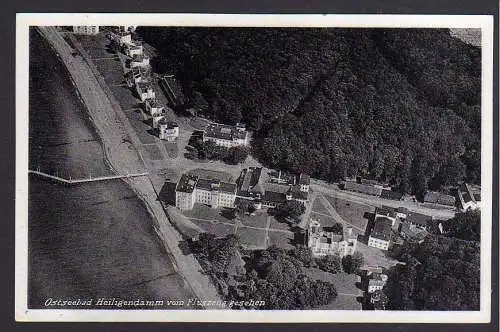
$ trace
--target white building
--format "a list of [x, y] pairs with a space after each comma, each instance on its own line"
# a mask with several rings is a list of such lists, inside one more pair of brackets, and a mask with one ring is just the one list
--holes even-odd
[[481, 193], [481, 189], [479, 186], [475, 186], [465, 183], [463, 183], [458, 190], [458, 195], [459, 205], [462, 212], [469, 210], [474, 210], [480, 208]]
[[140, 44], [130, 44], [132, 45], [127, 45], [126, 52], [126, 54], [130, 57], [138, 56], [143, 55], [143, 46]]
[[338, 255], [342, 257], [349, 255], [353, 255], [357, 247], [357, 236], [353, 234], [351, 226], [344, 229], [340, 234], [332, 232], [328, 227], [321, 227], [319, 221], [312, 219], [309, 225], [308, 232], [308, 246], [311, 250], [313, 256]]
[[131, 35], [130, 32], [119, 32], [117, 33], [111, 32], [108, 34], [108, 38], [112, 40], [121, 46], [134, 45], [132, 41]]
[[182, 210], [187, 210], [192, 209], [195, 203], [199, 203], [208, 205], [214, 208], [224, 207], [233, 208], [236, 197], [236, 184], [223, 182], [215, 179], [202, 179], [197, 176], [191, 175], [183, 174], [176, 187], [176, 207]]
[[386, 274], [378, 273], [373, 273], [369, 276], [371, 277], [368, 282], [368, 285], [367, 290], [369, 294], [373, 293], [378, 290], [382, 290], [385, 286], [388, 280], [388, 276]]
[[388, 250], [390, 244], [393, 221], [386, 217], [375, 217], [375, 224], [369, 236], [368, 242], [368, 246], [374, 247], [383, 250]]
[[150, 65], [150, 61], [149, 57], [143, 54], [141, 55], [134, 55], [132, 61], [131, 59], [130, 66], [131, 68], [140, 67], [146, 67]]
[[138, 96], [143, 102], [147, 100], [148, 99], [155, 99], [156, 97], [155, 91], [153, 89], [151, 84], [142, 82], [138, 82], [137, 84], [136, 82], [136, 89]]
[[90, 35], [94, 35], [99, 33], [99, 26], [73, 26], [73, 32], [77, 34], [83, 34]]
[[149, 99], [144, 102], [145, 106], [145, 109], [148, 114], [152, 116], [158, 115], [162, 115], [166, 114], [166, 111], [164, 106], [156, 99]]
[[134, 31], [136, 30], [137, 26], [138, 25], [126, 25], [122, 26], [123, 31], [135, 32]]
[[159, 138], [163, 140], [172, 141], [174, 141], [179, 135], [179, 127], [177, 123], [172, 121], [167, 121], [165, 118], [161, 118], [158, 122]]
[[227, 147], [244, 146], [248, 146], [249, 142], [248, 133], [245, 128], [245, 127], [241, 125], [233, 126], [215, 123], [213, 123], [208, 125], [204, 131], [203, 138], [203, 142], [210, 141], [214, 141], [217, 145]]

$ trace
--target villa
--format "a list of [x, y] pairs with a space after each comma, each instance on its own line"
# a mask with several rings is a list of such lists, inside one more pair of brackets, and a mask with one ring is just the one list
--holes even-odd
[[248, 133], [243, 125], [239, 124], [235, 126], [225, 125], [226, 124], [210, 123], [205, 129], [203, 135], [203, 142], [212, 141], [217, 145], [226, 147], [247, 146], [249, 145], [249, 140]]
[[320, 222], [317, 220], [312, 219], [308, 228], [308, 246], [311, 250], [313, 256], [318, 257], [328, 255], [338, 255], [341, 257], [354, 254], [357, 247], [357, 236], [353, 232], [351, 227], [347, 227], [340, 232], [342, 233], [334, 232], [331, 227], [321, 227]]
[[183, 174], [176, 187], [176, 207], [182, 210], [188, 210], [192, 209], [195, 203], [199, 203], [208, 205], [213, 208], [226, 207], [233, 209], [236, 197], [236, 184], [224, 182], [217, 179], [203, 179], [195, 175]]

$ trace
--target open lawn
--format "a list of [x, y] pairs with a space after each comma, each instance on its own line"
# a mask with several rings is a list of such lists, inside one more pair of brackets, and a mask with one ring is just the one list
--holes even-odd
[[269, 231], [268, 234], [268, 246], [274, 245], [280, 248], [287, 250], [294, 248], [294, 235], [291, 233], [279, 232], [273, 231]]
[[279, 222], [274, 216], [270, 216], [270, 228], [282, 230], [290, 230], [290, 226], [285, 222]]
[[311, 211], [329, 215], [329, 213], [325, 206], [323, 205], [322, 200], [322, 199], [318, 197], [314, 200], [313, 204], [312, 209]]
[[303, 268], [303, 271], [310, 277], [314, 279], [322, 280], [334, 284], [336, 288], [338, 293], [349, 294], [355, 296], [362, 296], [363, 293], [361, 289], [357, 288], [356, 283], [360, 281], [360, 277], [354, 274], [349, 274], [342, 272], [335, 274], [323, 271], [317, 268]]
[[245, 215], [238, 217], [242, 224], [248, 226], [256, 227], [261, 228], [265, 228], [267, 224], [267, 213], [261, 211], [257, 212], [256, 212], [254, 216], [249, 215]]
[[213, 209], [210, 207], [203, 204], [195, 203], [192, 210], [184, 211], [184, 213], [187, 217], [195, 219], [210, 220], [214, 220], [219, 222], [230, 223], [235, 223], [235, 221], [225, 217], [226, 210], [222, 209]]
[[242, 226], [238, 228], [237, 234], [240, 238], [242, 246], [248, 249], [261, 249], [265, 248], [266, 244], [266, 234], [265, 230], [261, 230], [253, 229]]
[[145, 145], [144, 148], [147, 152], [149, 159], [156, 160], [162, 160], [163, 158], [163, 156], [158, 146], [154, 145]]
[[177, 158], [178, 154], [178, 146], [176, 142], [172, 142], [164, 141], [164, 145], [166, 149], [167, 153], [170, 158]]
[[229, 234], [233, 234], [234, 232], [234, 226], [229, 225], [210, 221], [191, 219], [191, 221], [199, 227], [205, 232], [213, 234], [217, 236], [218, 237], [223, 237]]
[[139, 107], [140, 103], [140, 100], [134, 97], [133, 92], [126, 86], [113, 86], [109, 88], [112, 90], [113, 94], [119, 103], [122, 109], [124, 110], [128, 110], [130, 109]]
[[315, 219], [319, 221], [322, 227], [330, 227], [337, 223], [333, 217], [326, 216], [322, 214], [314, 213], [316, 212], [311, 212], [310, 216]]
[[109, 85], [123, 84], [125, 82], [123, 69], [119, 60], [109, 59], [103, 60], [95, 60], [93, 61], [97, 68], [104, 78], [106, 83]]
[[316, 310], [362, 310], [362, 304], [358, 301], [356, 297], [339, 294], [334, 301], [326, 305], [315, 308], [313, 309]]
[[357, 227], [365, 230], [369, 220], [368, 221], [369, 214], [374, 213], [375, 209], [373, 206], [366, 205], [328, 196], [324, 196], [332, 205], [341, 217], [347, 222]]
[[146, 144], [155, 143], [156, 141], [152, 128], [143, 122], [144, 121], [140, 110], [136, 109], [135, 110], [131, 110], [123, 112], [127, 115], [129, 120], [132, 127], [133, 127], [137, 134], [141, 143]]
[[195, 168], [197, 169], [190, 170], [188, 174], [196, 175], [202, 178], [207, 179], [218, 179], [224, 182], [231, 182], [233, 181], [233, 177], [229, 174], [225, 172], [221, 171], [211, 170], [199, 168]]
[[99, 34], [97, 35], [74, 35], [77, 40], [82, 46], [85, 50], [92, 58], [96, 58], [109, 57], [116, 56], [116, 54], [109, 51], [107, 47], [110, 43], [109, 39], [103, 34]]

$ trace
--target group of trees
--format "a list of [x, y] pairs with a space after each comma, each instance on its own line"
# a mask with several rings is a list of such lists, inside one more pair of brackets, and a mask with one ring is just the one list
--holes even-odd
[[304, 263], [289, 252], [271, 245], [267, 250], [252, 253], [247, 261], [248, 271], [240, 281], [240, 283], [236, 290], [230, 293], [232, 298], [238, 300], [244, 300], [249, 299], [266, 301], [263, 309], [280, 309], [284, 310], [297, 309], [306, 309], [328, 304], [336, 298], [337, 294], [334, 286], [330, 283], [319, 280], [315, 280], [305, 275], [302, 271]]
[[444, 235], [449, 237], [453, 237], [464, 240], [473, 241], [480, 241], [481, 223], [481, 213], [479, 209], [477, 210], [468, 210], [465, 212], [460, 212], [455, 215], [455, 217], [448, 220], [442, 221]]
[[293, 222], [298, 222], [301, 215], [305, 212], [306, 208], [304, 203], [294, 200], [287, 200], [287, 201], [277, 206], [274, 211], [275, 216], [281, 219], [290, 220]]
[[397, 310], [479, 310], [480, 300], [480, 253], [479, 242], [461, 240], [456, 238], [433, 234], [429, 234], [421, 245], [407, 242], [403, 245], [403, 250], [397, 254], [396, 258], [406, 263], [406, 265], [397, 265], [388, 271], [389, 281], [384, 291], [389, 298], [388, 309]]
[[391, 183], [399, 191], [422, 195], [427, 188], [437, 189], [463, 181], [480, 182], [480, 94], [481, 50], [452, 37], [447, 29], [371, 29], [221, 28], [166, 28], [144, 27], [137, 32], [159, 50], [160, 56], [152, 62], [157, 70], [175, 73], [183, 84], [184, 93], [193, 101], [203, 98], [207, 106], [202, 111], [207, 116], [226, 123], [245, 121], [254, 132], [254, 155], [268, 166], [296, 172], [303, 172], [325, 180], [336, 181], [347, 176], [360, 175]]
[[200, 159], [219, 160], [223, 161], [228, 164], [236, 165], [240, 163], [245, 161], [248, 155], [248, 150], [245, 146], [226, 147], [218, 145], [212, 141], [205, 141], [199, 140], [194, 143], [194, 147], [197, 149], [197, 153], [196, 157]]
[[233, 234], [228, 235], [223, 238], [216, 238], [212, 233], [201, 233], [197, 241], [190, 243], [190, 249], [197, 257], [203, 267], [210, 273], [214, 274], [214, 276], [218, 276], [227, 272], [231, 262], [239, 247], [240, 243], [239, 237]]

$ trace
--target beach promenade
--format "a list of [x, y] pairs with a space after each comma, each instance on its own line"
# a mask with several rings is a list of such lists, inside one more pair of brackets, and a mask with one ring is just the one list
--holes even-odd
[[[117, 174], [149, 173], [151, 175], [124, 179], [144, 203], [155, 221], [154, 228], [164, 245], [167, 252], [171, 258], [176, 270], [184, 280], [188, 289], [190, 289], [199, 300], [217, 301], [221, 300], [215, 288], [207, 275], [203, 273], [201, 266], [193, 255], [184, 255], [179, 247], [179, 242], [183, 239], [170, 222], [158, 198], [158, 194], [153, 184], [158, 181], [152, 168], [151, 162], [140, 153], [136, 147], [141, 144], [113, 96], [109, 92], [102, 79], [96, 75], [95, 68], [89, 59], [81, 56], [74, 56], [72, 49], [54, 27], [40, 27], [39, 30], [44, 38], [49, 42], [66, 66], [81, 99], [88, 109], [89, 115], [102, 142], [106, 160], [112, 170]], [[209, 307], [213, 309], [218, 307]]]

